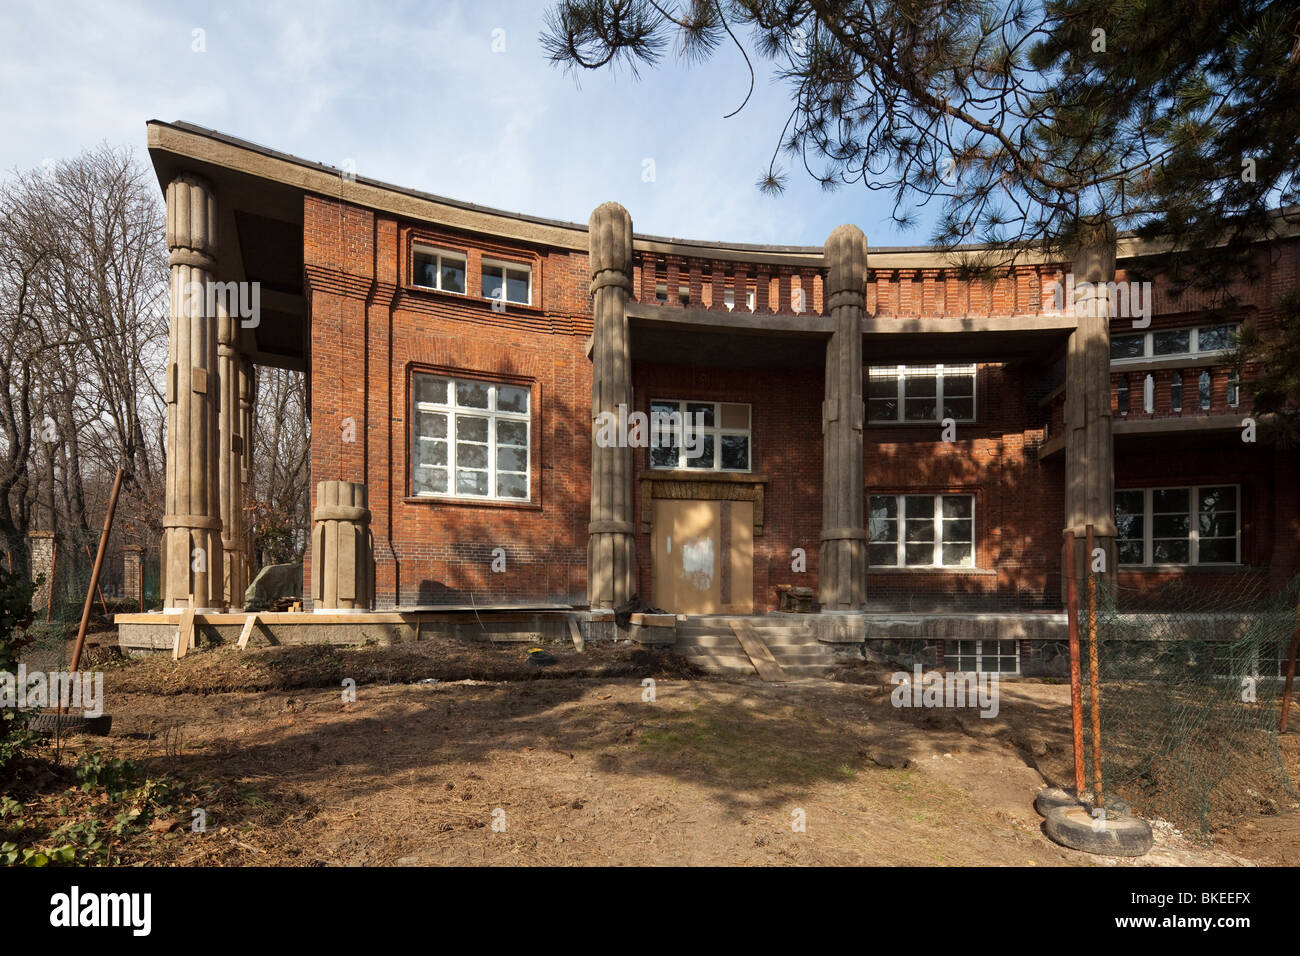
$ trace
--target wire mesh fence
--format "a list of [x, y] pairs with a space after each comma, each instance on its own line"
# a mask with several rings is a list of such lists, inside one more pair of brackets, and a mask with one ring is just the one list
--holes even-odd
[[[1247, 813], [1271, 812], [1296, 799], [1296, 780], [1289, 774], [1279, 747], [1278, 726], [1287, 655], [1296, 621], [1300, 576], [1280, 590], [1270, 591], [1262, 581], [1243, 577], [1230, 593], [1181, 582], [1137, 593], [1098, 587], [1096, 639], [1099, 662], [1103, 786], [1106, 797], [1119, 796], [1143, 816], [1167, 820], [1186, 832], [1204, 838]], [[1080, 633], [1084, 688], [1084, 727], [1091, 725], [1087, 599], [1081, 598]], [[1087, 748], [1087, 780], [1093, 780], [1092, 745]]]

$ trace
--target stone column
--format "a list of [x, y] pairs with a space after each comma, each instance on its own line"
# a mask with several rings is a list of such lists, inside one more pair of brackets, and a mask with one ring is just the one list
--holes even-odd
[[135, 602], [143, 611], [143, 583], [142, 574], [144, 547], [137, 545], [128, 545], [123, 547], [123, 589], [125, 597]]
[[864, 514], [863, 441], [863, 380], [862, 327], [867, 280], [867, 241], [860, 228], [844, 224], [833, 231], [825, 244], [826, 280], [825, 285], [826, 307], [835, 327], [827, 346], [823, 411], [823, 514], [820, 551], [819, 598], [824, 611], [864, 610], [866, 603], [866, 532]]
[[237, 348], [239, 318], [230, 314], [223, 302], [217, 307], [219, 386], [219, 421], [220, 447], [218, 481], [222, 525], [223, 565], [222, 589], [226, 605], [234, 609], [242, 609], [244, 591], [247, 585], [243, 552], [243, 411], [241, 405], [241, 369], [243, 362]]
[[373, 552], [366, 486], [361, 483], [331, 480], [318, 482], [313, 522], [311, 577], [311, 597], [315, 611], [338, 610], [362, 611], [371, 609], [373, 581]]
[[[633, 517], [633, 452], [629, 447], [601, 447], [596, 440], [598, 418], [603, 412], [618, 416], [621, 405], [631, 412], [631, 366], [626, 305], [631, 294], [632, 226], [630, 216], [620, 204], [609, 202], [598, 207], [590, 216], [589, 229], [593, 331], [592, 441], [591, 494], [587, 578], [588, 601], [592, 608], [615, 608], [627, 601], [636, 590], [636, 558]], [[669, 304], [675, 304], [677, 292], [669, 266]]]
[[1094, 527], [1094, 547], [1103, 549], [1106, 556], [1106, 576], [1113, 587], [1115, 579], [1115, 528], [1113, 508], [1114, 470], [1111, 424], [1109, 283], [1115, 280], [1116, 247], [1113, 226], [1087, 225], [1073, 255], [1074, 305], [1078, 326], [1069, 339], [1066, 366], [1065, 430], [1066, 434], [1065, 480], [1065, 529], [1074, 531], [1078, 580], [1082, 583], [1091, 563], [1085, 559], [1085, 537], [1087, 524]]
[[167, 186], [166, 237], [170, 252], [171, 312], [169, 332], [169, 357], [166, 375], [167, 429], [167, 463], [162, 558], [165, 569], [164, 608], [194, 607], [198, 611], [218, 611], [222, 602], [223, 549], [219, 483], [220, 440], [219, 423], [219, 380], [216, 318], [213, 314], [210, 290], [216, 267], [218, 213], [215, 198], [208, 184], [191, 174], [181, 174]]

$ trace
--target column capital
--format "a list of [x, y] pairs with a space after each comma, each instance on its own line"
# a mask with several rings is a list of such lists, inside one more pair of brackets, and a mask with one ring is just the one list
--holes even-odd
[[620, 203], [606, 202], [596, 208], [589, 218], [589, 242], [591, 274], [594, 280], [602, 271], [614, 271], [630, 277], [632, 266], [632, 221], [629, 213]]
[[188, 250], [209, 258], [215, 258], [218, 246], [218, 218], [216, 200], [212, 189], [204, 179], [189, 173], [182, 173], [168, 184], [166, 192], [166, 240], [169, 250]]
[[839, 292], [850, 292], [866, 296], [868, 248], [866, 237], [856, 225], [844, 224], [832, 231], [825, 244], [824, 253], [827, 272], [825, 288], [827, 299]]

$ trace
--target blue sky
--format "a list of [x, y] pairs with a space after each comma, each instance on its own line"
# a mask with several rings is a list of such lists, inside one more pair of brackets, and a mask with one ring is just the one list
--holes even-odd
[[[749, 79], [737, 50], [723, 48], [704, 66], [673, 61], [636, 79], [625, 72], [568, 74], [548, 64], [538, 41], [546, 2], [442, 1], [385, 4], [360, 2], [167, 4], [127, 0], [110, 3], [7, 2], [0, 9], [0, 124], [0, 169], [31, 168], [104, 140], [144, 151], [146, 119], [186, 120], [316, 161], [342, 166], [350, 160], [360, 175], [507, 210], [584, 222], [593, 206], [613, 198], [628, 207], [638, 232], [698, 239], [817, 245], [842, 221], [859, 224], [873, 245], [922, 244], [926, 229], [900, 233], [889, 219], [889, 200], [858, 185], [827, 195], [799, 169], [780, 198], [760, 194], [754, 184], [766, 165], [788, 110], [786, 90], [760, 71], [752, 100], [736, 118], [722, 119], [743, 100]], [[495, 30], [504, 30], [504, 52], [492, 52]], [[646, 159], [654, 161], [654, 182], [642, 181]], [[202, 30], [203, 52], [194, 52], [196, 30]]]

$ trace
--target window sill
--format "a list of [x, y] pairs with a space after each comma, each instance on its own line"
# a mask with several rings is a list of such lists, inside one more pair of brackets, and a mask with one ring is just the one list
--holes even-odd
[[[878, 421], [870, 420], [866, 422], [866, 427], [895, 428], [911, 427], [916, 428], [931, 428], [943, 425], [943, 420], [938, 419], [934, 420], [912, 421]], [[979, 424], [979, 419], [953, 419], [954, 424], [961, 425], [968, 425]]]
[[1196, 572], [1206, 573], [1215, 572], [1244, 572], [1251, 571], [1256, 569], [1241, 563], [1226, 563], [1222, 564], [1172, 564], [1150, 565], [1120, 565], [1117, 573], [1173, 573]]
[[[459, 293], [406, 283], [401, 287], [404, 292], [435, 298], [445, 298], [467, 304], [473, 304], [484, 308], [490, 311], [494, 300], [465, 293]], [[540, 314], [543, 310], [541, 305], [506, 302], [504, 312], [497, 314], [509, 314], [512, 310], [534, 314]]]
[[920, 566], [916, 567], [868, 567], [867, 574], [904, 574], [955, 575], [996, 576], [997, 570], [988, 568]]
[[473, 507], [499, 509], [541, 511], [543, 506], [540, 502], [532, 501], [511, 501], [496, 499], [486, 499], [455, 497], [427, 496], [406, 496], [401, 499], [404, 504]]

